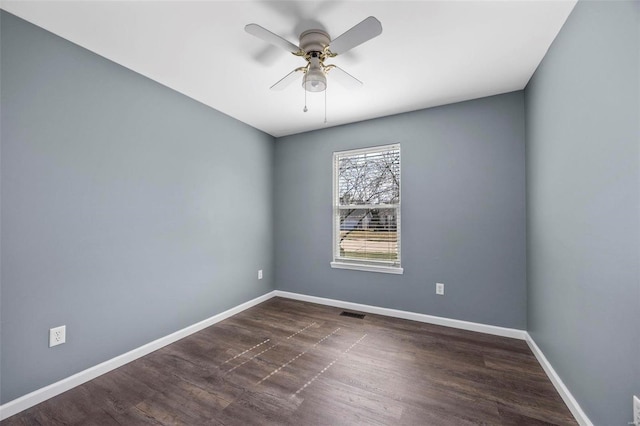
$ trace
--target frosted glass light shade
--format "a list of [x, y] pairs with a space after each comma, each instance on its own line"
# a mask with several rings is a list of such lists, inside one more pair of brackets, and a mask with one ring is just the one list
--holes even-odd
[[321, 69], [317, 68], [311, 68], [305, 74], [302, 85], [304, 89], [310, 92], [323, 92], [326, 88], [326, 77], [324, 73]]

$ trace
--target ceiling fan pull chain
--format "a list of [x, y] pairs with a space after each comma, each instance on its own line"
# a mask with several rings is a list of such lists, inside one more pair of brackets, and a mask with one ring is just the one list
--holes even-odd
[[327, 89], [325, 89], [324, 94], [324, 124], [327, 124]]
[[307, 105], [307, 92], [308, 91], [304, 90], [304, 96], [305, 100], [304, 101], [304, 105], [303, 112], [305, 112], [305, 114], [308, 110]]

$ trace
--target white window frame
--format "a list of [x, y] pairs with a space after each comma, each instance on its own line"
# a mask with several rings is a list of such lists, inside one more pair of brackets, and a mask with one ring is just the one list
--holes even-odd
[[[400, 177], [400, 202], [397, 204], [386, 204], [366, 205], [358, 206], [364, 208], [395, 208], [397, 215], [397, 248], [398, 258], [394, 261], [382, 261], [367, 259], [352, 259], [342, 258], [339, 256], [340, 250], [339, 246], [340, 242], [340, 226], [339, 209], [340, 209], [338, 173], [339, 161], [340, 157], [375, 153], [392, 150], [398, 150], [400, 153], [400, 143], [394, 144], [342, 151], [333, 152], [333, 194], [332, 198], [333, 230], [332, 246], [333, 252], [331, 267], [339, 269], [345, 269], [395, 274], [403, 274], [403, 269], [401, 265], [401, 208], [402, 196], [401, 192], [402, 180]], [[401, 169], [400, 165], [400, 174], [402, 174]]]

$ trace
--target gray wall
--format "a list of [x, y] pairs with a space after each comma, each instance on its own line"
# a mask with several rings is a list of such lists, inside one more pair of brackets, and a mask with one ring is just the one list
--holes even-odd
[[528, 227], [528, 324], [529, 332], [595, 425], [625, 425], [632, 420], [632, 393], [640, 395], [640, 280], [639, 268], [640, 218], [639, 197], [640, 187], [639, 68], [638, 64], [640, 3], [579, 1], [526, 90]]
[[[277, 139], [275, 179], [276, 287], [282, 290], [501, 326], [522, 329], [526, 328], [525, 189], [524, 101], [522, 91], [281, 138]], [[401, 143], [402, 166], [402, 259], [405, 275], [396, 275], [330, 268], [332, 253], [332, 151], [387, 144], [395, 142]], [[445, 282], [446, 296], [435, 296], [435, 282]]]
[[[2, 402], [8, 401], [263, 294], [273, 289], [272, 228], [273, 138], [2, 11], [1, 31], [2, 141], [1, 149], [2, 341], [1, 354]], [[53, 348], [47, 348], [49, 327], [67, 325], [67, 344]], [[257, 281], [258, 268], [265, 269], [265, 279]]]

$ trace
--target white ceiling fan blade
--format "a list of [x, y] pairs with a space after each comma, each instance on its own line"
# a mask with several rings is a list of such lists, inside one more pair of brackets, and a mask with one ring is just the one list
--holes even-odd
[[259, 25], [253, 23], [245, 26], [245, 31], [250, 34], [276, 46], [278, 46], [284, 49], [293, 53], [297, 53], [300, 49], [300, 48], [287, 40], [272, 32], [266, 29]]
[[295, 80], [299, 77], [298, 73], [303, 71], [305, 67], [301, 67], [296, 69], [292, 71], [269, 88], [272, 90], [282, 90], [287, 87]]
[[335, 81], [346, 88], [353, 89], [362, 87], [363, 82], [359, 80], [339, 67], [334, 65], [330, 65], [329, 73], [331, 80]]
[[374, 17], [370, 16], [341, 35], [331, 42], [329, 47], [332, 53], [337, 54], [341, 54], [377, 36], [382, 33], [382, 27], [380, 22]]

